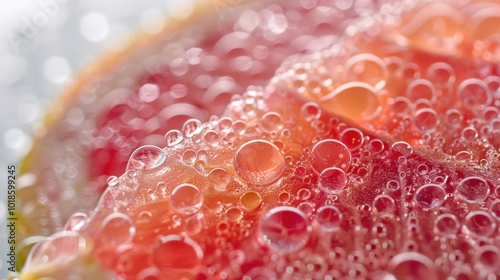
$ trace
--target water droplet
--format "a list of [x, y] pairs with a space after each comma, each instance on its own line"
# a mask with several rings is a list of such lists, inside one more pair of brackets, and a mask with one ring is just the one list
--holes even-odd
[[472, 176], [464, 179], [460, 181], [456, 190], [459, 195], [468, 202], [479, 203], [483, 202], [487, 197], [489, 193], [489, 187], [486, 181], [479, 177]]
[[225, 169], [221, 168], [213, 168], [215, 169], [211, 170], [207, 176], [210, 186], [216, 190], [217, 191], [225, 191], [231, 180], [231, 177]]
[[415, 201], [421, 208], [426, 209], [430, 209], [440, 207], [444, 201], [446, 196], [446, 192], [443, 187], [433, 184], [428, 184], [422, 186], [418, 188], [415, 194]]
[[465, 219], [465, 224], [467, 228], [471, 232], [481, 236], [490, 236], [495, 230], [496, 224], [491, 215], [484, 211], [478, 210], [470, 212]]
[[396, 255], [389, 261], [389, 271], [391, 271], [395, 279], [404, 279], [408, 280], [415, 279], [438, 280], [435, 264], [426, 256], [419, 253], [413, 252], [404, 252]]
[[342, 143], [343, 143], [347, 146], [350, 151], [354, 151], [360, 148], [363, 144], [364, 140], [364, 136], [362, 132], [358, 129], [352, 128], [348, 128], [343, 131], [342, 130], [341, 139]]
[[482, 266], [481, 268], [488, 271], [493, 271], [498, 270], [498, 267], [500, 267], [500, 249], [494, 245], [484, 245], [486, 246], [481, 246], [476, 252], [476, 261]]
[[165, 134], [165, 142], [169, 148], [176, 145], [182, 142], [183, 138], [183, 135], [181, 131], [174, 129], [172, 129]]
[[190, 119], [185, 122], [182, 128], [182, 131], [185, 136], [189, 138], [191, 138], [196, 135], [201, 133], [202, 129], [203, 129], [203, 125], [201, 121], [197, 119]]
[[258, 193], [254, 191], [250, 191], [243, 194], [240, 199], [240, 202], [243, 207], [248, 210], [252, 210], [256, 208], [260, 205], [261, 201], [261, 195]]
[[406, 94], [411, 102], [415, 102], [419, 100], [427, 100], [433, 103], [435, 102], [437, 97], [435, 88], [433, 84], [429, 81], [425, 79], [418, 79], [411, 81], [406, 90]]
[[[376, 89], [369, 85], [361, 82], [350, 82], [338, 87], [331, 93], [320, 98], [321, 104], [332, 112], [354, 120], [370, 120], [376, 117], [381, 112], [381, 103]], [[358, 102], [351, 102], [354, 100]]]
[[204, 142], [211, 146], [215, 147], [218, 146], [220, 137], [218, 133], [216, 131], [212, 130], [209, 130], [204, 133], [203, 138]]
[[462, 103], [465, 108], [473, 111], [478, 110], [487, 105], [491, 102], [491, 95], [488, 88], [484, 82], [478, 79], [474, 78], [470, 78], [460, 83], [457, 89], [458, 95]]
[[439, 123], [439, 119], [436, 112], [432, 109], [428, 108], [423, 108], [425, 109], [420, 109], [415, 112], [414, 117], [414, 123], [415, 125], [420, 131], [425, 132], [433, 131], [437, 126]]
[[281, 117], [278, 113], [274, 112], [268, 112], [262, 116], [262, 126], [266, 131], [271, 132], [279, 132], [283, 127], [283, 121]]
[[326, 169], [332, 167], [337, 167], [345, 171], [349, 170], [351, 162], [351, 155], [347, 147], [342, 143], [336, 140], [331, 139], [327, 139], [319, 142], [315, 144], [311, 151], [311, 154], [309, 160], [312, 166], [316, 172], [320, 174]]
[[373, 209], [377, 211], [379, 213], [389, 214], [394, 212], [395, 210], [395, 202], [393, 198], [387, 195], [381, 194], [383, 195], [379, 195], [374, 199], [373, 204]]
[[330, 167], [332, 168], [327, 168], [320, 173], [319, 180], [320, 188], [324, 191], [329, 194], [337, 194], [341, 192], [346, 186], [348, 181], [348, 177], [342, 169], [334, 167]]
[[132, 154], [128, 162], [127, 170], [136, 169], [151, 169], [160, 166], [165, 161], [166, 157], [162, 149], [156, 146], [150, 145], [146, 145], [136, 149]]
[[272, 209], [263, 216], [260, 225], [260, 233], [262, 238], [267, 245], [279, 252], [285, 253], [297, 251], [304, 247], [308, 242], [312, 228], [310, 226], [306, 215], [296, 208], [287, 206], [279, 206]]
[[172, 192], [170, 199], [170, 203], [172, 208], [177, 212], [181, 214], [189, 215], [197, 212], [201, 207], [203, 203], [203, 195], [200, 191], [195, 185], [185, 183], [177, 186]]
[[204, 255], [202, 250], [198, 243], [190, 238], [179, 235], [172, 234], [172, 235], [163, 236], [156, 245], [153, 250], [152, 259], [153, 264], [160, 270], [172, 270], [187, 269], [192, 270], [200, 265]]
[[184, 150], [182, 157], [183, 161], [188, 164], [193, 164], [196, 160], [197, 156], [196, 151], [192, 150], [193, 149], [189, 149], [185, 151]]
[[249, 183], [262, 185], [269, 184], [280, 178], [285, 166], [285, 162], [283, 156], [278, 148], [273, 144], [264, 140], [252, 140], [244, 144], [236, 151], [233, 162], [236, 173], [244, 180]]
[[391, 147], [392, 150], [399, 153], [403, 156], [407, 158], [411, 155], [412, 155], [413, 151], [412, 147], [406, 142], [402, 141], [398, 141], [398, 142], [393, 143]]
[[387, 182], [386, 187], [388, 190], [393, 192], [399, 190], [400, 186], [398, 181], [392, 180], [391, 180]]
[[339, 228], [342, 221], [342, 214], [338, 208], [334, 206], [328, 205], [319, 208], [317, 211], [315, 219], [321, 227], [324, 230], [328, 232], [337, 230]]
[[311, 121], [316, 120], [320, 118], [322, 112], [320, 108], [316, 103], [312, 102], [308, 102], [301, 106], [301, 112], [304, 117], [307, 121]]
[[116, 212], [109, 215], [102, 221], [101, 226], [101, 230], [100, 237], [102, 243], [117, 246], [124, 244], [132, 240], [133, 237], [135, 236], [136, 230], [135, 226], [132, 220], [128, 215], [121, 213]]

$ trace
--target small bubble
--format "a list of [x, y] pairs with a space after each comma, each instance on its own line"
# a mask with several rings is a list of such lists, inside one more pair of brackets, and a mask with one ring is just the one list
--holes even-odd
[[486, 246], [481, 246], [476, 252], [476, 260], [481, 266], [484, 270], [492, 272], [496, 270], [500, 267], [500, 250], [497, 246], [493, 245], [484, 245]]
[[279, 252], [284, 253], [293, 252], [299, 250], [305, 246], [309, 240], [312, 229], [308, 222], [307, 216], [302, 212], [296, 208], [288, 206], [279, 206], [272, 209], [263, 216], [260, 225], [260, 233], [263, 240], [267, 245]]
[[411, 146], [406, 142], [402, 141], [398, 141], [398, 142], [393, 143], [391, 147], [392, 150], [399, 153], [403, 156], [407, 158], [413, 154], [413, 150]]
[[225, 191], [229, 184], [231, 180], [231, 176], [229, 174], [225, 169], [221, 168], [216, 168], [212, 170], [211, 170], [207, 176], [210, 186], [211, 186], [217, 191]]
[[449, 64], [442, 62], [437, 62], [432, 64], [431, 64], [427, 70], [426, 74], [429, 80], [439, 87], [444, 88], [454, 83], [456, 78], [455, 72], [453, 68]]
[[199, 266], [203, 258], [203, 251], [197, 242], [187, 237], [181, 236], [182, 235], [171, 234], [160, 238], [153, 250], [152, 259], [153, 264], [160, 270], [182, 270], [187, 269], [191, 270]]
[[440, 207], [444, 201], [446, 196], [446, 192], [443, 187], [433, 184], [428, 184], [422, 186], [418, 188], [415, 194], [415, 201], [421, 208], [426, 209], [430, 209]]
[[320, 173], [319, 180], [320, 188], [324, 191], [329, 194], [337, 194], [341, 192], [347, 186], [348, 178], [344, 171], [342, 169], [334, 167], [330, 167], [332, 168], [327, 168]]
[[182, 131], [185, 136], [189, 138], [191, 138], [196, 135], [200, 134], [203, 128], [203, 125], [201, 121], [197, 119], [190, 119], [185, 122], [182, 128]]
[[465, 220], [465, 224], [467, 228], [471, 232], [481, 236], [490, 236], [494, 232], [496, 228], [496, 224], [491, 215], [484, 211], [477, 210], [471, 212], [466, 216]]
[[352, 56], [348, 59], [344, 66], [344, 78], [349, 82], [355, 82], [359, 81], [370, 85], [378, 89], [384, 88], [388, 77], [388, 73], [384, 61], [377, 56], [369, 53], [363, 53]]
[[135, 235], [136, 231], [135, 226], [132, 220], [128, 215], [121, 213], [117, 212], [109, 215], [102, 221], [101, 225], [100, 240], [105, 244], [110, 244], [114, 246], [118, 246], [126, 243], [132, 240]]
[[182, 155], [182, 158], [185, 163], [189, 164], [193, 164], [196, 160], [197, 156], [196, 151], [192, 150], [193, 149], [189, 149], [185, 151], [184, 151]]
[[266, 131], [271, 132], [279, 132], [283, 127], [283, 121], [281, 117], [278, 113], [272, 112], [268, 112], [262, 116], [262, 126]]
[[398, 191], [400, 188], [399, 182], [394, 180], [391, 180], [387, 182], [386, 187], [388, 190], [394, 192], [394, 191]]
[[183, 138], [183, 134], [179, 130], [173, 129], [172, 129], [165, 134], [165, 142], [169, 148], [176, 145], [182, 142]]
[[351, 162], [351, 154], [348, 149], [344, 144], [339, 141], [331, 139], [327, 139], [319, 142], [315, 144], [311, 151], [311, 154], [309, 160], [312, 166], [316, 172], [320, 174], [326, 169], [332, 167], [336, 167], [341, 169], [345, 171], [349, 170]]
[[170, 203], [172, 208], [178, 213], [188, 215], [198, 212], [201, 207], [203, 203], [203, 195], [200, 191], [195, 185], [185, 183], [177, 186], [172, 192], [170, 199]]
[[322, 113], [320, 108], [316, 103], [312, 102], [309, 102], [302, 105], [301, 110], [301, 112], [304, 117], [307, 121], [311, 121], [319, 119]]
[[434, 280], [438, 279], [435, 265], [433, 261], [426, 256], [416, 252], [404, 252], [396, 255], [389, 261], [389, 265], [388, 269], [394, 275], [395, 279], [421, 279]]
[[164, 163], [166, 157], [162, 149], [156, 146], [150, 145], [146, 145], [136, 149], [132, 154], [129, 159], [127, 167], [127, 170], [136, 169], [152, 169], [159, 166]]
[[479, 177], [472, 176], [464, 179], [459, 182], [456, 192], [464, 199], [469, 202], [476, 203], [480, 203], [484, 201], [487, 197], [489, 193], [489, 187], [487, 182], [483, 179]]
[[159, 85], [147, 83], [142, 86], [139, 90], [139, 96], [142, 102], [152, 102], [158, 98], [160, 94], [160, 90], [158, 86]]
[[377, 211], [379, 213], [389, 214], [394, 212], [395, 210], [395, 202], [393, 198], [387, 195], [379, 195], [374, 199], [373, 204], [373, 209]]
[[203, 138], [204, 142], [211, 146], [215, 147], [218, 146], [220, 137], [218, 133], [216, 131], [212, 130], [209, 130], [204, 133]]
[[254, 191], [250, 191], [245, 193], [240, 197], [240, 202], [243, 207], [248, 210], [253, 210], [259, 206], [261, 202], [261, 195], [257, 192]]
[[436, 112], [432, 109], [428, 108], [423, 108], [425, 109], [420, 109], [415, 112], [414, 117], [414, 123], [415, 125], [420, 131], [425, 132], [433, 131], [437, 126], [439, 123], [439, 119]]
[[280, 178], [285, 166], [285, 162], [283, 156], [278, 148], [273, 144], [264, 140], [252, 140], [242, 145], [236, 152], [233, 160], [233, 164], [236, 172], [242, 179], [249, 183], [266, 185], [273, 182]]
[[244, 213], [243, 212], [241, 208], [237, 206], [233, 206], [229, 208], [228, 208], [225, 213], [228, 220], [233, 221], [240, 220], [243, 216]]
[[352, 128], [348, 128], [343, 131], [342, 130], [341, 139], [342, 143], [343, 143], [347, 146], [350, 151], [354, 151], [360, 148], [363, 144], [364, 140], [364, 136], [362, 132], [358, 129]]
[[463, 105], [466, 109], [473, 110], [477, 110], [483, 107], [488, 105], [491, 101], [491, 95], [488, 88], [484, 82], [478, 79], [474, 78], [470, 78], [460, 83], [457, 89], [458, 95]]
[[321, 227], [324, 230], [328, 232], [337, 230], [339, 228], [342, 221], [342, 214], [338, 208], [334, 206], [328, 205], [319, 208], [317, 211], [315, 218], [318, 223]]

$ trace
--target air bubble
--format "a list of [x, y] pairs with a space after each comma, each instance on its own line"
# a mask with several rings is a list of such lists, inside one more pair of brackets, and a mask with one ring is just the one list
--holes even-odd
[[395, 255], [389, 262], [389, 271], [391, 271], [395, 279], [415, 279], [438, 280], [435, 264], [426, 256], [419, 253], [413, 252], [405, 252]]
[[445, 119], [446, 123], [447, 123], [453, 127], [460, 126], [463, 120], [463, 116], [461, 112], [459, 110], [455, 109], [450, 109], [446, 111]]
[[395, 202], [393, 198], [387, 195], [381, 194], [383, 195], [379, 195], [374, 199], [373, 204], [373, 209], [377, 211], [378, 213], [389, 214], [393, 213], [395, 210]]
[[483, 179], [479, 177], [472, 176], [464, 179], [459, 182], [456, 192], [464, 199], [469, 202], [480, 203], [484, 201], [487, 197], [489, 193], [489, 187], [487, 182]]
[[166, 133], [164, 138], [166, 143], [168, 147], [172, 147], [182, 142], [183, 138], [183, 135], [181, 131], [174, 129], [172, 130], [171, 130]]
[[391, 180], [387, 182], [386, 187], [389, 191], [394, 192], [399, 190], [400, 188], [399, 182], [394, 180]]
[[342, 143], [343, 143], [347, 146], [350, 151], [354, 151], [360, 148], [363, 144], [364, 140], [364, 136], [362, 132], [358, 129], [352, 128], [348, 128], [343, 131], [342, 130], [341, 139]]
[[312, 166], [316, 172], [320, 174], [326, 169], [332, 167], [336, 167], [341, 169], [345, 172], [349, 170], [351, 162], [351, 155], [347, 147], [342, 143], [336, 140], [331, 139], [327, 139], [319, 142], [315, 144], [311, 151], [311, 154], [309, 160]]
[[273, 112], [269, 112], [263, 115], [262, 118], [262, 126], [266, 131], [271, 132], [279, 132], [283, 127], [283, 121], [281, 117], [278, 113]]
[[283, 156], [278, 148], [273, 144], [264, 140], [252, 140], [242, 145], [236, 152], [233, 160], [233, 164], [236, 172], [242, 179], [249, 183], [266, 185], [273, 182], [280, 178], [285, 166], [285, 162]]
[[473, 111], [481, 108], [488, 105], [491, 101], [491, 95], [488, 88], [484, 82], [478, 79], [474, 78], [469, 79], [465, 80], [459, 85], [457, 89], [458, 95], [462, 103], [465, 108]]
[[496, 219], [500, 221], [500, 200], [496, 200], [491, 204], [490, 208], [490, 212]]
[[309, 240], [312, 229], [305, 214], [296, 208], [287, 206], [280, 206], [272, 209], [263, 216], [259, 227], [261, 236], [264, 242], [269, 246], [279, 252], [284, 253], [294, 252], [303, 248]]
[[367, 146], [368, 151], [374, 154], [377, 154], [383, 151], [385, 147], [385, 146], [384, 142], [378, 139], [371, 139]]
[[237, 206], [233, 206], [233, 207], [228, 208], [225, 213], [227, 218], [229, 221], [233, 221], [240, 220], [243, 216], [243, 212], [241, 208]]
[[311, 121], [319, 119], [322, 113], [320, 108], [316, 103], [312, 102], [309, 102], [302, 105], [301, 110], [301, 112], [304, 117], [307, 121]]
[[432, 81], [436, 85], [437, 85], [441, 88], [445, 88], [454, 83], [456, 78], [455, 72], [453, 68], [449, 64], [442, 62], [436, 62], [429, 66], [426, 73], [428, 79]]
[[478, 210], [470, 212], [465, 219], [465, 224], [468, 230], [471, 232], [481, 236], [490, 236], [495, 230], [496, 224], [491, 215], [484, 211]]
[[160, 238], [153, 250], [152, 259], [153, 264], [160, 270], [181, 270], [187, 269], [191, 270], [199, 266], [203, 258], [203, 251], [197, 242], [189, 238], [180, 235], [172, 234]]
[[465, 140], [467, 142], [471, 142], [475, 140], [478, 136], [478, 134], [477, 130], [473, 127], [467, 127], [463, 129], [461, 135], [464, 141]]
[[184, 162], [188, 164], [192, 164], [196, 161], [197, 155], [196, 151], [192, 150], [193, 149], [189, 149], [185, 151], [184, 151], [182, 155], [182, 158]]
[[392, 150], [399, 153], [403, 156], [407, 158], [412, 155], [413, 151], [412, 147], [406, 142], [402, 141], [398, 141], [398, 142], [393, 143], [391, 147]]
[[332, 168], [327, 168], [320, 173], [319, 180], [320, 188], [324, 191], [329, 194], [337, 194], [344, 190], [346, 186], [348, 181], [348, 177], [342, 169], [334, 167], [330, 167]]
[[260, 194], [254, 191], [250, 191], [245, 193], [240, 197], [240, 202], [243, 207], [248, 210], [253, 210], [259, 206], [261, 202], [261, 198], [262, 199]]
[[338, 208], [334, 206], [328, 205], [324, 206], [323, 206], [318, 209], [315, 218], [316, 220], [323, 230], [329, 232], [337, 230], [339, 228], [342, 221], [342, 214]]
[[118, 246], [126, 243], [132, 240], [133, 237], [135, 236], [136, 230], [135, 226], [132, 220], [128, 215], [121, 213], [116, 212], [109, 215], [102, 221], [101, 226], [100, 236], [101, 242], [105, 244], [109, 244], [113, 246]]
[[436, 90], [431, 82], [425, 79], [418, 79], [411, 81], [406, 90], [406, 94], [410, 100], [410, 101], [415, 102], [419, 100], [427, 100], [433, 103], [436, 101], [437, 97]]
[[207, 176], [210, 186], [216, 190], [217, 191], [222, 192], [226, 190], [231, 180], [231, 177], [225, 169], [221, 168], [216, 168], [212, 170], [211, 170]]
[[196, 213], [201, 207], [203, 203], [203, 195], [200, 191], [195, 185], [185, 183], [177, 186], [172, 192], [170, 199], [170, 204], [174, 211], [181, 214], [188, 215]]
[[68, 219], [64, 227], [65, 232], [66, 231], [78, 231], [82, 229], [85, 225], [87, 222], [87, 216], [85, 213], [81, 213], [77, 212], [77, 213], [72, 214]]
[[481, 246], [476, 252], [476, 262], [480, 264], [482, 269], [492, 272], [496, 270], [500, 267], [500, 249], [494, 245], [484, 245], [486, 246]]
[[426, 209], [430, 209], [440, 207], [444, 201], [446, 196], [446, 192], [443, 187], [433, 184], [422, 185], [416, 192], [415, 195], [415, 201], [421, 208]]
[[[369, 85], [361, 82], [350, 82], [338, 87], [331, 93], [320, 98], [321, 103], [332, 112], [354, 120], [370, 120], [376, 117], [381, 111], [381, 103], [376, 89]], [[356, 100], [356, 103], [351, 101]]]
[[185, 136], [189, 138], [191, 138], [196, 135], [201, 133], [202, 129], [203, 129], [203, 125], [201, 121], [197, 119], [190, 119], [185, 122], [182, 128], [182, 131]]
[[162, 149], [156, 146], [150, 145], [146, 145], [141, 147], [140, 147], [133, 152], [128, 162], [127, 170], [136, 169], [152, 169], [159, 166], [164, 163], [166, 157]]
[[214, 147], [218, 146], [220, 137], [218, 133], [216, 131], [212, 130], [209, 130], [204, 133], [203, 138], [204, 142], [209, 145], [213, 147]]
[[139, 96], [141, 100], [141, 101], [149, 103], [154, 101], [158, 98], [160, 94], [160, 90], [157, 84], [151, 84], [147, 83], [149, 84], [144, 84], [139, 90]]
[[435, 129], [439, 123], [439, 119], [436, 112], [432, 109], [428, 108], [423, 108], [425, 109], [420, 109], [415, 112], [414, 119], [414, 123], [417, 128], [421, 131], [423, 132], [427, 132], [435, 130]]
[[398, 96], [393, 99], [389, 99], [389, 104], [394, 112], [395, 113], [399, 116], [404, 116], [410, 113], [411, 109], [411, 104], [409, 100], [405, 97], [401, 96]]
[[363, 82], [372, 86], [375, 88], [380, 89], [384, 87], [388, 76], [388, 72], [385, 65], [384, 61], [377, 56], [367, 53], [364, 53], [355, 55], [348, 59], [344, 66], [344, 78], [349, 82], [354, 82], [358, 81]]

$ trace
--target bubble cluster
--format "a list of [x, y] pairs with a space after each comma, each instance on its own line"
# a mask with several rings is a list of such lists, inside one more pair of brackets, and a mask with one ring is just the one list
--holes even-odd
[[[94, 210], [73, 215], [64, 227], [64, 246], [45, 245], [60, 240], [57, 235], [35, 246], [24, 267], [26, 273], [63, 255], [76, 262], [87, 251], [107, 270], [124, 279], [327, 279], [353, 278], [364, 279], [442, 279], [450, 276], [459, 279], [493, 279], [499, 275], [500, 249], [498, 239], [500, 217], [498, 173], [500, 79], [492, 47], [494, 35], [477, 27], [494, 18], [480, 13], [474, 3], [466, 1], [454, 5], [447, 2], [382, 5], [376, 17], [366, 16], [370, 8], [358, 1], [326, 2], [315, 8], [316, 2], [301, 1], [293, 4], [271, 6], [260, 11], [246, 9], [232, 25], [220, 25], [231, 30], [215, 38], [212, 49], [165, 45], [163, 55], [179, 52], [180, 56], [166, 59], [166, 68], [151, 74], [131, 95], [131, 101], [112, 107], [93, 139], [87, 141], [90, 154], [104, 164], [111, 155], [128, 154], [125, 175], [105, 178], [106, 188]], [[183, 98], [193, 98], [193, 86], [203, 90], [202, 103], [220, 104], [229, 103], [223, 116], [205, 117], [185, 112], [197, 103]], [[265, 88], [259, 85], [262, 62], [285, 60], [282, 43], [290, 44], [298, 55], [288, 58]], [[365, 16], [349, 24], [342, 39], [320, 36], [337, 32], [332, 21], [339, 10]], [[69, 176], [78, 159], [67, 157], [68, 165], [56, 164], [52, 167]], [[35, 207], [45, 219], [58, 211], [50, 204]], [[57, 189], [46, 188], [38, 201], [51, 200], [58, 195]], [[241, 76], [222, 76], [223, 69], [239, 72]], [[247, 78], [258, 84], [242, 90]], [[172, 130], [164, 131], [154, 125], [163, 122]], [[312, 30], [307, 37], [293, 37], [303, 31]], [[484, 1], [484, 7], [499, 9], [496, 4]], [[313, 39], [313, 46], [297, 49]], [[173, 128], [174, 119], [183, 125]], [[146, 138], [155, 143], [142, 145]], [[31, 187], [28, 179], [25, 188]]]

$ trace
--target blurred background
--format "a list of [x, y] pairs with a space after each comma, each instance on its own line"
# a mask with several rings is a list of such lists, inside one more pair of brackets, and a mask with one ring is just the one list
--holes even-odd
[[[7, 249], [7, 234], [6, 230], [7, 212], [7, 165], [14, 165], [19, 169], [21, 159], [30, 150], [32, 143], [31, 135], [33, 130], [41, 120], [50, 106], [77, 74], [98, 54], [108, 52], [123, 45], [134, 32], [140, 31], [154, 34], [160, 31], [166, 19], [187, 17], [193, 9], [196, 0], [154, 0], [134, 1], [114, 0], [100, 1], [94, 0], [80, 1], [58, 0], [0, 0], [0, 137], [1, 164], [0, 221], [0, 252], [2, 252], [0, 266], [0, 276], [7, 275], [7, 265], [5, 261]], [[220, 0], [214, 0], [214, 8], [225, 3]]]

